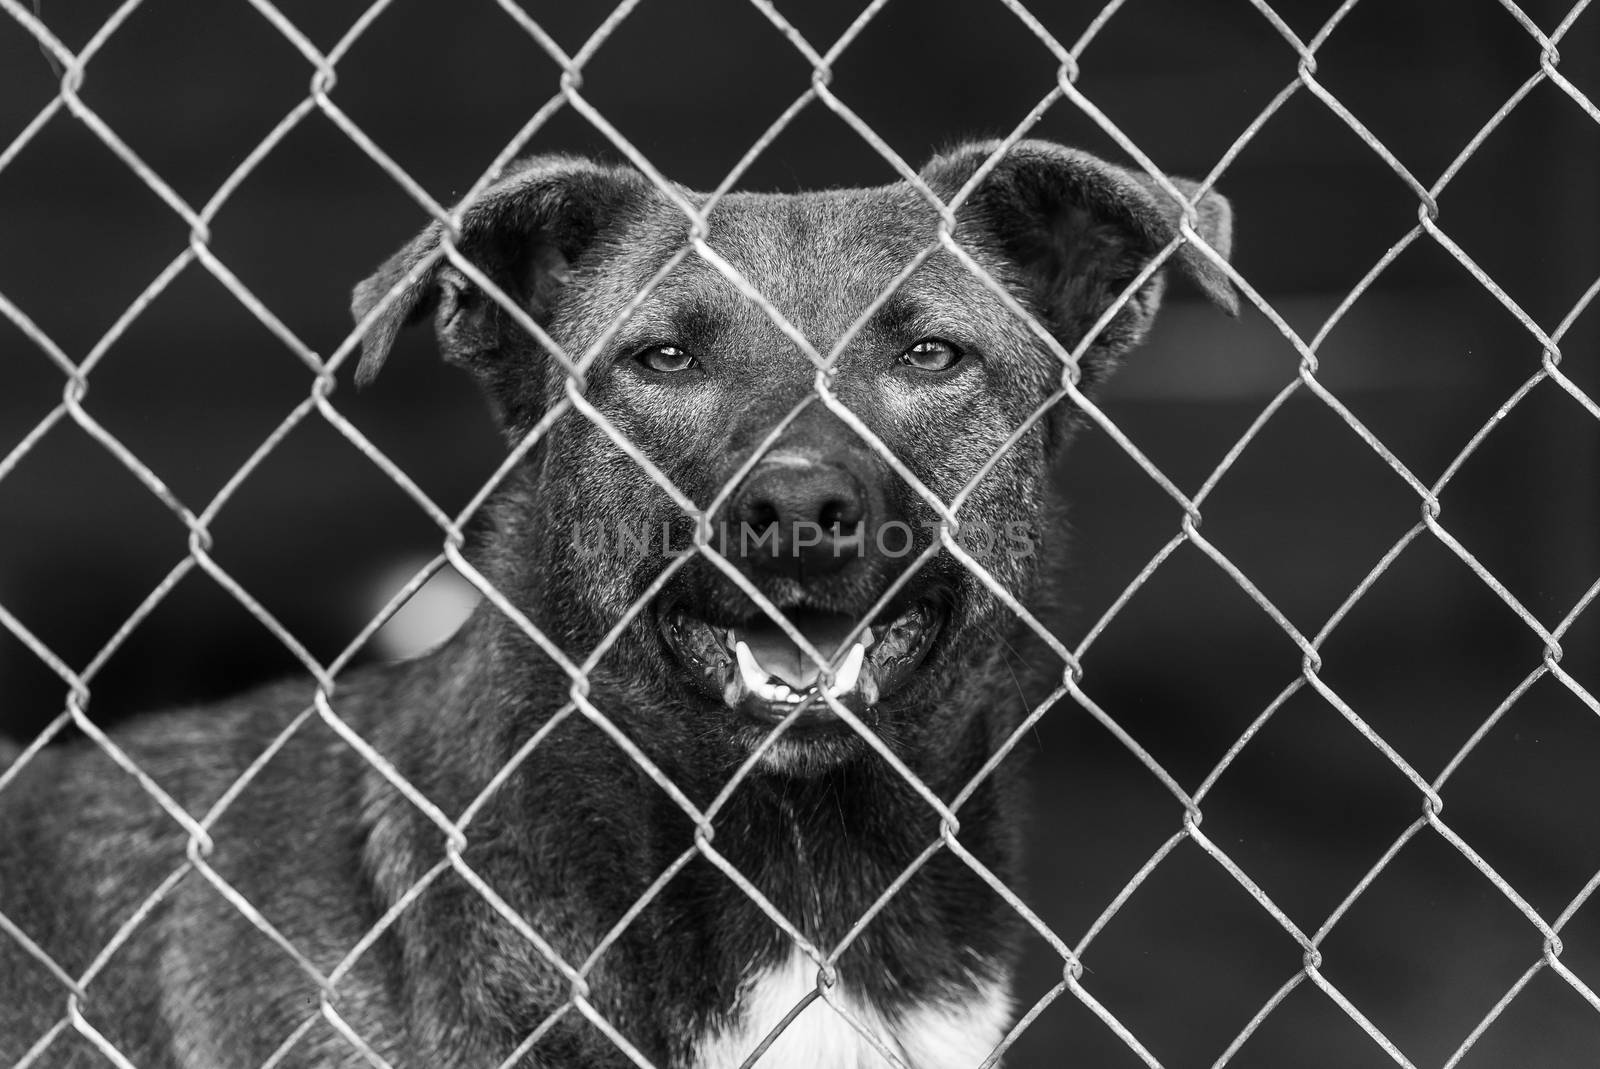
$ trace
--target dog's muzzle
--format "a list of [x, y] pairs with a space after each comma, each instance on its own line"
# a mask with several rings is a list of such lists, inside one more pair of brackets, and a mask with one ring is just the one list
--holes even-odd
[[832, 682], [825, 681], [818, 664], [784, 629], [764, 615], [733, 627], [715, 627], [681, 607], [670, 608], [659, 615], [661, 635], [704, 690], [720, 697], [727, 707], [765, 721], [779, 721], [799, 709], [798, 725], [816, 726], [838, 721], [820, 694], [824, 690], [853, 712], [863, 712], [902, 687], [925, 658], [942, 621], [930, 603], [918, 603], [885, 622], [860, 629], [857, 620], [837, 613], [794, 608], [783, 615], [832, 670]]
[[871, 606], [871, 591], [884, 589], [902, 564], [883, 548], [883, 525], [896, 516], [886, 494], [887, 472], [824, 426], [809, 426], [806, 444], [775, 447], [747, 473], [723, 510], [720, 551], [783, 611], [787, 629], [752, 604], [730, 615], [697, 604], [693, 596], [669, 597], [657, 616], [665, 641], [702, 691], [755, 720], [771, 722], [795, 716], [796, 725], [843, 727], [823, 695], [858, 713], [866, 711], [904, 685], [929, 652], [943, 620], [935, 600], [908, 596], [870, 621], [847, 613], [851, 606]]

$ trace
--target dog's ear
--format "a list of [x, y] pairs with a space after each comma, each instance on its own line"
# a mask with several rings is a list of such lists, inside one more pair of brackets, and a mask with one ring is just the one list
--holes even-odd
[[[959, 207], [957, 240], [991, 243], [1017, 267], [1034, 309], [1066, 348], [1073, 348], [1158, 251], [1178, 236], [1184, 209], [1153, 178], [1108, 163], [1086, 153], [1049, 142], [1024, 139], [1012, 147]], [[1118, 355], [1142, 340], [1159, 305], [1164, 283], [1159, 271], [1128, 301], [1092, 345], [1082, 364], [1086, 379], [1091, 382]], [[933, 159], [920, 175], [940, 197], [948, 199], [961, 189], [1000, 145], [998, 141], [968, 144]], [[1237, 314], [1239, 300], [1226, 274], [1192, 243], [1184, 243], [1169, 260], [1197, 284], [1207, 298], [1230, 314]], [[1195, 203], [1195, 231], [1225, 259], [1231, 250], [1232, 212], [1226, 198], [1209, 191]], [[1173, 185], [1190, 199], [1199, 186], [1187, 179], [1172, 179]]]
[[[647, 181], [635, 171], [568, 156], [542, 156], [521, 161], [470, 203], [461, 221], [458, 252], [543, 327], [565, 286], [571, 281], [573, 266], [609, 222], [618, 218], [650, 188]], [[527, 391], [525, 357], [539, 348], [532, 337], [500, 305], [439, 253], [444, 227], [436, 221], [353, 290], [352, 311], [359, 324], [394, 290], [399, 292], [370, 325], [362, 340], [362, 355], [356, 374], [357, 385], [367, 385], [379, 371], [400, 329], [432, 312], [443, 357], [477, 372], [494, 399], [504, 403], [506, 390]]]

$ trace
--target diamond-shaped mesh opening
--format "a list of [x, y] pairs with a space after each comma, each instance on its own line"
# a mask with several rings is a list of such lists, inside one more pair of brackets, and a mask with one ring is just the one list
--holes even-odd
[[[305, 397], [307, 369], [216, 280], [199, 267], [190, 265], [147, 304], [108, 349], [96, 368], [82, 408], [144, 463], [180, 501], [197, 510], [224, 488], [257, 447]], [[168, 390], [151, 397], [147, 368], [157, 360], [173, 368], [188, 386], [184, 391]], [[182, 429], [195, 427], [210, 438], [228, 441], [228, 446], [198, 451]], [[195, 341], [197, 337], [229, 337], [230, 344], [225, 354]]]
[[[1133, 895], [1085, 953], [1086, 986], [1137, 1035], [1161, 1035], [1167, 1047], [1150, 1050], [1164, 1063], [1181, 1059], [1190, 1051], [1201, 1057], [1215, 1058], [1301, 962], [1299, 948], [1212, 859], [1191, 844], [1182, 844]], [[1213, 972], [1223, 958], [1236, 979], [1227, 985], [1206, 985], [1199, 979]], [[1181, 900], [1207, 902], [1206, 920], [1200, 924], [1177, 903]]]
[[[75, 1055], [124, 1067], [167, 1058], [397, 1065], [420, 1055], [393, 1023], [445, 1003], [428, 1056], [474, 1064], [740, 1065], [766, 1043], [791, 1060], [820, 1034], [854, 1064], [1054, 1064], [1068, 1047], [1102, 1064], [1456, 1064], [1565, 1055], [1600, 1016], [1594, 961], [1580, 948], [1596, 885], [1577, 771], [1599, 703], [1590, 648], [1600, 576], [1593, 548], [1592, 249], [1593, 71], [1562, 63], [1596, 32], [1586, 4], [1329, 5], [1253, 1], [1221, 15], [1162, 0], [1038, 16], [1017, 2], [785, 12], [764, 1], [533, 11], [509, 1], [462, 6], [250, 4], [182, 25], [161, 4], [58, 10], [4, 0], [7, 42], [57, 94], [0, 93], [0, 189], [10, 208], [0, 308], [19, 367], [0, 427], [0, 494], [21, 498], [0, 546], [0, 685], [27, 679], [0, 775], [7, 829], [72, 811], [70, 831], [21, 842], [30, 881], [0, 882], [0, 963], [22, 986], [0, 1057], [29, 1066]], [[988, 714], [903, 727], [826, 690], [846, 672], [704, 531], [791, 419], [832, 417], [919, 510], [959, 524], [1051, 424], [1069, 406], [1092, 436], [1057, 482], [1071, 490], [1093, 572], [1077, 615], [1032, 602], [1017, 567], [947, 527], [866, 614], [885, 610], [922, 569], [951, 568], [995, 613], [967, 642], [1000, 645], [1015, 692], [958, 680], [945, 704]], [[1174, 283], [1167, 320], [1117, 388], [1089, 400], [1090, 346], [1162, 263], [1224, 261], [1190, 213], [1083, 340], [1051, 338], [982, 245], [915, 175], [924, 146], [958, 126], [1057, 137], [1127, 160], [1166, 204], [1174, 171], [1225, 188], [1239, 212], [1239, 328], [1200, 318], [1194, 288]], [[469, 220], [513, 158], [532, 151], [598, 150], [633, 164], [683, 216], [602, 335], [554, 346], [505, 264], [475, 245]], [[589, 385], [670, 295], [696, 277], [721, 287], [752, 336], [817, 376], [739, 466], [706, 484], [673, 435], [637, 423]], [[692, 568], [727, 584], [795, 642], [855, 757], [839, 775], [766, 776], [809, 753], [793, 712], [735, 759], [707, 753], [634, 651]], [[919, 441], [882, 435], [844, 370], [912, 291], [927, 260], [1050, 352], [1049, 387], [985, 423], [955, 464], [928, 466]], [[403, 370], [386, 401], [334, 391], [426, 269], [471, 283], [564, 368], [499, 463], [484, 431], [453, 434], [466, 394]], [[897, 177], [927, 223], [883, 280], [838, 277], [854, 318], [832, 324], [686, 188], [803, 187]], [[682, 556], [548, 613], [523, 558], [482, 549], [529, 519], [504, 505], [587, 440], [636, 510], [675, 527]], [[426, 631], [389, 645], [385, 623], [453, 583], [432, 642], [481, 602], [451, 649], [472, 651], [449, 679], [355, 663], [430, 645]], [[351, 334], [340, 289], [398, 235], [433, 220], [444, 238]], [[291, 681], [156, 727], [117, 724], [126, 706], [210, 695], [205, 679], [249, 680], [275, 657]], [[1006, 802], [1032, 749], [1049, 784], [1031, 835], [1063, 855], [1019, 867]], [[190, 663], [162, 693], [157, 639], [229, 663], [220, 675]], [[251, 985], [279, 995], [239, 1024], [217, 992]], [[102, 906], [64, 941], [39, 901]], [[127, 872], [93, 843], [118, 834], [154, 843]], [[930, 763], [917, 732], [957, 736], [956, 759]], [[44, 858], [77, 859], [72, 886], [43, 887]], [[997, 939], [1026, 949], [1011, 1001]], [[154, 958], [187, 996], [133, 980]], [[110, 472], [75, 485], [63, 446]], [[639, 974], [662, 988], [646, 1012], [626, 992]], [[1525, 732], [1548, 739], [1560, 762], [1518, 749]], [[955, 960], [918, 949], [937, 933]]]
[[[1357, 5], [1341, 22], [1317, 54], [1319, 82], [1415, 174], [1429, 180], [1447, 167], [1463, 146], [1532, 73], [1528, 64], [1537, 62], [1537, 46], [1531, 41], [1516, 50], [1527, 62], [1498, 62], [1495, 56], [1496, 35], [1516, 31], [1504, 7], [1493, 0], [1453, 5], [1450, 18], [1440, 19], [1441, 7], [1430, 0], [1402, 0], [1389, 6]], [[1475, 72], [1460, 88], [1437, 77], [1441, 55]], [[1396, 79], [1379, 82], [1365, 75], [1376, 65], [1402, 72]], [[1417, 112], [1434, 116], [1426, 125], [1413, 122]], [[1408, 102], [1403, 110], [1392, 106], [1397, 94]], [[1488, 152], [1506, 151], [1503, 144], [1487, 148]]]
[[[468, 188], [529, 117], [537, 113], [556, 95], [560, 68], [495, 2], [468, 4], [443, 27], [428, 6], [395, 5], [351, 43], [348, 59], [340, 62], [334, 101], [380, 145], [394, 147], [396, 162], [442, 202], [452, 201]], [[475, 72], [471, 79], [456, 79], [449, 73], [466, 65]], [[482, 116], [476, 121], [458, 122], [463, 112]], [[582, 125], [568, 121], [561, 129], [570, 133]], [[438, 63], [441, 48], [452, 59]], [[308, 65], [304, 75], [309, 79], [314, 72]]]
[[1569, 144], [1583, 156], [1600, 149], [1600, 131], [1566, 93], [1547, 81], [1534, 86], [1464, 163], [1444, 195], [1441, 211], [1450, 211], [1450, 232], [1490, 276], [1503, 281], [1503, 287], [1536, 322], [1552, 327], [1569, 311], [1600, 267], [1593, 250], [1577, 238], [1553, 233], [1550, 240], [1559, 246], [1571, 241], [1574, 246], [1561, 257], [1572, 261], [1573, 271], [1546, 271], [1549, 242], [1537, 242], [1525, 228], [1530, 219], [1523, 215], [1522, 224], [1496, 210], [1503, 202], [1496, 172], [1513, 160], [1528, 161], [1535, 152], [1547, 164], [1531, 172], [1525, 195], [1537, 207], [1535, 217], [1561, 218], [1569, 211], [1559, 178], [1559, 167], [1546, 144]]
[[[1541, 641], [1445, 547], [1418, 539], [1407, 546], [1348, 615], [1348, 624], [1333, 632], [1325, 646], [1328, 682], [1358, 708], [1368, 709], [1375, 728], [1421, 770], [1440, 771], [1498, 704], [1538, 666], [1544, 653]], [[1449, 666], [1470, 650], [1491, 646], [1502, 652], [1466, 680]], [[1419, 597], [1450, 608], [1452, 619], [1432, 627], [1417, 627], [1413, 616]], [[1383, 642], [1373, 639], [1379, 620], [1388, 621]]]
[[[1594, 788], [1587, 774], [1600, 743], [1592, 713], [1557, 682], [1547, 677], [1539, 679], [1461, 764], [1449, 783], [1452, 824], [1542, 913], [1557, 917], [1600, 866], [1600, 836], [1588, 819], [1594, 808], [1586, 799]], [[1559, 805], [1573, 830], [1559, 849], [1527, 832], [1555, 818], [1545, 807]], [[1551, 740], [1559, 741], [1559, 752], [1551, 752]]]
[[[1530, 953], [1538, 955], [1539, 934], [1493, 886], [1470, 868], [1450, 844], [1425, 831], [1407, 845], [1344, 917], [1323, 944], [1328, 977], [1369, 1013], [1372, 1021], [1418, 1064], [1441, 1064], [1501, 994], [1527, 967]], [[1471, 942], [1460, 939], [1460, 932], [1474, 932]]]
[[[1441, 498], [1444, 507], [1461, 516], [1455, 525], [1461, 540], [1510, 591], [1542, 619], [1555, 621], [1571, 609], [1600, 573], [1594, 540], [1583, 537], [1583, 521], [1571, 522], [1566, 517], [1593, 516], [1594, 495], [1582, 486], [1572, 486], [1562, 479], [1532, 473], [1560, 464], [1559, 456], [1567, 451], [1592, 452], [1600, 447], [1600, 425], [1558, 385], [1545, 380], [1536, 385], [1466, 462]], [[1486, 508], [1483, 488], [1510, 470], [1525, 472], [1525, 484], [1510, 495], [1495, 495], [1495, 504]], [[1535, 556], [1524, 552], [1531, 540], [1545, 548]]]
[[[20, 459], [0, 488], [0, 541], [9, 564], [1, 603], [59, 655], [81, 667], [184, 553], [186, 533], [181, 523], [127, 470], [69, 419], [51, 427]], [[104, 555], [55, 552], [91, 537], [96, 523], [104, 520], [108, 508], [117, 516], [121, 546]], [[21, 503], [48, 497], [52, 510], [68, 529], [39, 527], [40, 512]], [[88, 612], [100, 618], [96, 627], [70, 623], [75, 614]]]
[[[315, 272], [302, 271], [300, 265], [309, 261], [327, 263], [332, 274], [356, 274], [371, 266], [348, 248], [355, 243], [382, 249], [394, 240], [386, 222], [396, 230], [421, 225], [424, 218], [417, 205], [332, 122], [314, 111], [285, 128], [274, 148], [244, 170], [219, 206], [208, 247], [248, 293], [306, 345], [322, 353], [333, 352], [348, 332], [348, 286]], [[304, 85], [297, 72], [296, 93], [273, 116], [274, 122], [294, 120], [290, 108], [302, 102]], [[273, 356], [281, 360], [290, 355], [281, 342], [272, 341]], [[240, 166], [247, 157], [242, 154], [229, 160], [232, 167]]]
[[[15, 250], [0, 269], [0, 288], [11, 307], [5, 315], [13, 324], [20, 314], [55, 342], [82, 356], [92, 348], [186, 246], [186, 225], [108, 151], [103, 143], [62, 109], [37, 128], [0, 173], [0, 188], [5, 204], [0, 216], [7, 247]], [[42, 213], [28, 207], [70, 189], [74, 208]], [[76, 296], [86, 290], [98, 294], [87, 311]], [[19, 349], [18, 358], [34, 359], [42, 354]], [[94, 254], [109, 247], [126, 251], [114, 255]]]
[[[1118, 710], [1116, 720], [1188, 786], [1197, 785], [1259, 712], [1299, 673], [1300, 652], [1212, 561], [1190, 546], [1182, 546], [1166, 559], [1098, 635], [1086, 655], [1084, 688], [1106, 708]], [[1162, 608], [1172, 603], [1203, 604], [1210, 629], [1196, 618], [1174, 618]], [[1163, 672], [1124, 676], [1120, 670], [1130, 661], [1162, 662]]]
[[[714, 188], [767, 129], [811, 88], [812, 67], [758, 9], [742, 0], [699, 0], [682, 9], [642, 4], [621, 23], [584, 70], [582, 91], [593, 106], [648, 158], [694, 188]], [[740, 43], [738, 48], [712, 49], [701, 47], [701, 33], [710, 24]], [[829, 129], [841, 148], [849, 148], [847, 134]], [[769, 184], [753, 179], [740, 185], [757, 189]], [[798, 179], [784, 173], [781, 183], [794, 185]], [[737, 95], [726, 92], [730, 84], [742, 87]]]
[[[1222, 65], [1211, 62], [1185, 44], [1199, 33], [1233, 54], [1271, 55], [1281, 47], [1281, 39], [1250, 5], [1220, 5], [1208, 10], [1174, 0], [1159, 0], [1130, 9], [1134, 17], [1124, 17], [1121, 8], [1086, 9], [1037, 7], [1031, 12], [1083, 58], [1077, 86], [1124, 132], [1155, 158], [1182, 160], [1196, 172], [1218, 161], [1283, 90], [1289, 71], [1284, 63]], [[1102, 152], [1119, 153], [1116, 136], [1085, 114], [1069, 106], [1051, 110], [1040, 133]], [[1172, 123], [1173, 104], [1179, 97], [1189, 102], [1184, 123]], [[1249, 180], [1230, 166], [1225, 184], [1230, 190]], [[1104, 62], [1099, 56], [1139, 56], [1139, 63]], [[1276, 136], [1270, 126], [1260, 136]]]
[[1416, 817], [1415, 795], [1406, 780], [1356, 734], [1342, 716], [1310, 688], [1303, 688], [1279, 705], [1272, 718], [1224, 771], [1206, 800], [1206, 826], [1283, 909], [1300, 923], [1313, 928], [1329, 915]]
[[[304, 63], [290, 43], [263, 31], [260, 17], [246, 5], [203, 6], [141, 4], [107, 41], [88, 67], [82, 98], [114, 130], [128, 131], [128, 145], [191, 203], [202, 203], [242, 159], [258, 145], [305, 92]], [[28, 72], [47, 82], [47, 72], [32, 62]], [[126, 92], [128, 85], [139, 85], [139, 93]]]
[[[832, 66], [831, 88], [879, 133], [909, 157], [916, 155], [912, 147], [938, 141], [950, 129], [996, 130], [996, 115], [1017, 116], [1025, 114], [1053, 87], [1059, 63], [1026, 25], [998, 6], [985, 18], [984, 33], [974, 34], [970, 19], [955, 6], [924, 11], [889, 3]], [[886, 81], [874, 72], [885, 54], [904, 56], [907, 77]], [[845, 27], [841, 26], [810, 38], [819, 47], [827, 47]], [[1042, 133], [1068, 120], [1060, 109], [1048, 113]], [[991, 88], [980, 97], [968, 89], [977, 80]], [[1002, 110], [986, 115], [977, 113], [992, 100]]]
[[[260, 604], [323, 660], [332, 660], [364, 629], [374, 612], [409, 576], [395, 580], [401, 563], [437, 551], [440, 533], [426, 512], [336, 431], [318, 419], [302, 423], [283, 436], [230, 498], [212, 526], [214, 561], [247, 590], [259, 592]], [[360, 500], [363, 508], [313, 533], [296, 522], [295, 489], [298, 475], [312, 465], [322, 470], [327, 501]], [[318, 568], [338, 577], [331, 586], [334, 610], [324, 601], [309, 598], [293, 577]], [[413, 477], [425, 480], [430, 468], [419, 464]]]

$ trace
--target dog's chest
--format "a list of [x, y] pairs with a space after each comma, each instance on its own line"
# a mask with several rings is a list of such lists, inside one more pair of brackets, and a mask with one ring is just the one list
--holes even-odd
[[[813, 999], [757, 1061], [754, 1069], [891, 1069], [896, 1063], [885, 1058], [879, 1046], [891, 1053], [905, 1069], [976, 1069], [1000, 1042], [1011, 1014], [1010, 998], [998, 984], [976, 989], [966, 1001], [930, 1003], [918, 1006], [889, 1018], [872, 1005], [845, 992], [839, 999], [861, 1031], [824, 999]], [[764, 971], [746, 983], [734, 1024], [705, 1034], [695, 1046], [689, 1069], [738, 1069], [762, 1041], [816, 985], [816, 966], [798, 951], [784, 963]], [[862, 1034], [863, 1029], [874, 1037], [876, 1045]]]

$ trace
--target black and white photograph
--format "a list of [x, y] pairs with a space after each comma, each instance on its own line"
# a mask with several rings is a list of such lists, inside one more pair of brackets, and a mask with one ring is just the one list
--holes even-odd
[[1600, 3], [1553, 0], [0, 0], [0, 1069], [1586, 1069], [1600, 1064]]

